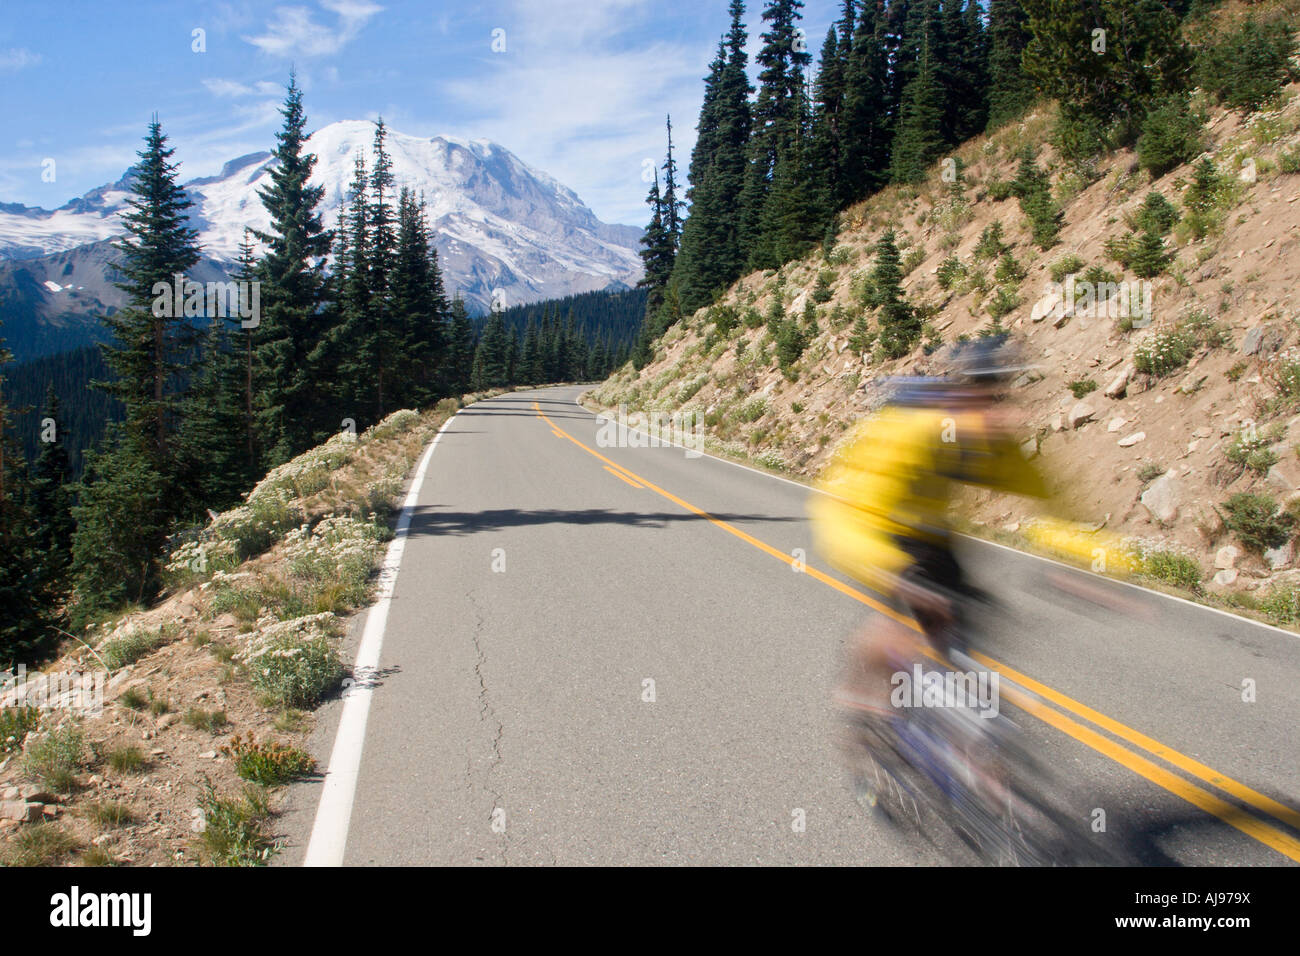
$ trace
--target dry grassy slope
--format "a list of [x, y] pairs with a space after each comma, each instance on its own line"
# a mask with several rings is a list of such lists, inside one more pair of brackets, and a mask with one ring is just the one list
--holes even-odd
[[[1041, 461], [1075, 511], [1154, 545], [1188, 550], [1211, 572], [1216, 548], [1231, 542], [1211, 506], [1240, 490], [1265, 490], [1285, 501], [1300, 490], [1300, 415], [1263, 407], [1276, 394], [1261, 378], [1260, 358], [1243, 355], [1242, 341], [1252, 328], [1276, 329], [1284, 346], [1297, 341], [1297, 282], [1300, 272], [1300, 176], [1279, 173], [1278, 156], [1300, 144], [1300, 103], [1292, 86], [1279, 110], [1246, 118], [1221, 110], [1211, 111], [1209, 153], [1221, 170], [1240, 171], [1246, 158], [1254, 159], [1257, 181], [1239, 183], [1239, 202], [1227, 211], [1222, 231], [1202, 241], [1170, 238], [1177, 260], [1153, 285], [1153, 326], [1125, 332], [1116, 318], [1076, 316], [1058, 328], [1052, 320], [1032, 322], [1032, 305], [1044, 295], [1050, 264], [1072, 253], [1129, 281], [1135, 278], [1102, 252], [1106, 239], [1129, 232], [1124, 220], [1154, 188], [1178, 206], [1193, 169], [1185, 165], [1152, 182], [1128, 149], [1105, 158], [1095, 181], [1081, 189], [1046, 144], [1052, 116], [1045, 108], [1018, 124], [962, 145], [969, 213], [952, 211], [937, 169], [919, 189], [891, 188], [846, 211], [838, 243], [828, 260], [820, 250], [781, 269], [747, 275], [725, 294], [723, 303], [765, 314], [781, 278], [786, 315], [800, 316], [822, 269], [834, 272], [833, 299], [818, 308], [817, 333], [788, 381], [769, 356], [773, 351], [765, 329], [740, 326], [728, 341], [710, 341], [716, 330], [703, 309], [665, 334], [652, 363], [637, 374], [629, 364], [590, 395], [594, 405], [705, 412], [712, 447], [805, 477], [818, 473], [842, 432], [879, 400], [874, 378], [926, 370], [932, 360], [922, 353], [883, 364], [860, 358], [847, 347], [851, 325], [832, 328], [831, 310], [841, 304], [855, 317], [854, 277], [871, 269], [872, 242], [891, 225], [910, 250], [925, 250], [903, 283], [912, 303], [943, 306], [932, 321], [946, 342], [989, 326], [988, 293], [945, 294], [936, 281], [937, 266], [952, 253], [968, 264], [982, 231], [997, 219], [1028, 275], [1019, 285], [1021, 305], [1001, 320], [1021, 340], [1043, 377], [1015, 389], [1026, 416], [1026, 438], [1041, 434]], [[1227, 346], [1199, 349], [1187, 367], [1154, 381], [1139, 375], [1117, 399], [1102, 394], [1145, 337], [1199, 308], [1215, 318], [1229, 332]], [[1017, 153], [1025, 142], [1040, 148], [1038, 163], [1049, 171], [1066, 219], [1057, 245], [1044, 253], [1031, 243], [1027, 221], [1014, 198], [999, 202], [986, 195], [989, 182], [1015, 178]], [[1285, 433], [1275, 447], [1282, 460], [1265, 476], [1243, 473], [1225, 460], [1225, 451], [1246, 420], [1279, 422]], [[1150, 462], [1167, 468], [1176, 487], [1178, 517], [1163, 525], [1138, 500], [1149, 481], [1138, 474]], [[975, 495], [974, 519], [1013, 532], [1027, 505], [1014, 500]], [[1076, 402], [1066, 383], [1090, 377], [1101, 386], [1085, 399], [1096, 414], [1077, 429], [1064, 422]], [[1242, 558], [1235, 588], [1256, 589], [1269, 570], [1259, 558]], [[750, 422], [756, 395], [768, 398], [766, 412]], [[1235, 383], [1226, 374], [1243, 360], [1247, 365]], [[1138, 432], [1146, 438], [1125, 448], [1118, 441]], [[747, 344], [741, 360], [736, 357], [736, 339]]]

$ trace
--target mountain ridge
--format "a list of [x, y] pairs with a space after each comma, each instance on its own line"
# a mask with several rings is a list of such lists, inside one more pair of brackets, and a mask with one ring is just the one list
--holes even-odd
[[[471, 140], [450, 136], [418, 137], [388, 129], [387, 142], [397, 188], [408, 186], [425, 196], [430, 226], [449, 291], [461, 293], [472, 308], [486, 312], [496, 290], [509, 306], [589, 291], [632, 286], [641, 278], [640, 227], [602, 222], [574, 191], [544, 171], [528, 165], [503, 146], [484, 139]], [[0, 202], [0, 286], [13, 272], [12, 263], [46, 260], [121, 235], [119, 213], [126, 208], [131, 174], [129, 169], [118, 181], [100, 186], [53, 209]], [[228, 160], [217, 174], [188, 180], [182, 184], [194, 205], [190, 213], [206, 260], [217, 267], [234, 263], [245, 228], [266, 229], [270, 220], [256, 193], [269, 182], [275, 159], [269, 151], [256, 151]], [[362, 154], [370, 165], [374, 123], [361, 120], [344, 120], [320, 128], [308, 139], [306, 149], [318, 157], [312, 182], [325, 188], [320, 210], [326, 229], [336, 226], [353, 173], [353, 159]], [[123, 305], [111, 290], [100, 304], [101, 310]], [[46, 302], [36, 309], [38, 317], [59, 311]], [[0, 318], [11, 324], [23, 318], [11, 311]], [[49, 265], [32, 265], [37, 272], [50, 272]]]

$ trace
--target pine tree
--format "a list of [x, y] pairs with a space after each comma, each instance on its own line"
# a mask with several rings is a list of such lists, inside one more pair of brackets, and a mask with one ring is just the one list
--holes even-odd
[[940, 30], [942, 39], [938, 57], [938, 72], [943, 92], [944, 114], [942, 129], [945, 144], [955, 146], [983, 131], [987, 124], [988, 106], [988, 40], [981, 21], [979, 4], [974, 0], [964, 5], [962, 0], [944, 0]]
[[10, 406], [3, 369], [13, 358], [0, 337], [0, 610], [0, 667], [10, 669], [16, 663], [35, 664], [47, 654], [55, 639], [57, 618], [51, 603], [56, 596], [53, 586], [63, 582], [51, 580], [45, 563], [50, 556], [48, 543], [34, 513], [24, 459], [10, 436], [10, 426], [16, 410]]
[[673, 266], [682, 291], [685, 307], [690, 312], [710, 302], [712, 291], [705, 276], [710, 271], [708, 261], [716, 252], [708, 238], [718, 231], [717, 217], [707, 193], [718, 147], [718, 102], [719, 88], [726, 63], [724, 42], [720, 40], [718, 51], [705, 80], [704, 96], [697, 128], [697, 136], [688, 168], [689, 185], [686, 194], [690, 204], [689, 216], [683, 223], [679, 254]]
[[116, 341], [105, 348], [105, 358], [116, 379], [101, 386], [124, 401], [126, 420], [111, 433], [102, 453], [95, 455], [96, 482], [80, 492], [73, 546], [73, 569], [78, 602], [86, 609], [114, 606], [128, 600], [140, 600], [156, 592], [160, 552], [172, 522], [183, 506], [177, 487], [181, 466], [175, 439], [183, 395], [175, 383], [188, 370], [195, 336], [182, 312], [202, 312], [202, 303], [187, 294], [183, 310], [172, 293], [175, 283], [184, 284], [183, 274], [200, 258], [194, 231], [186, 225], [185, 210], [191, 205], [176, 182], [177, 169], [156, 117], [151, 124], [131, 188], [130, 211], [122, 217], [128, 235], [115, 246], [124, 256], [117, 266], [125, 281], [118, 284], [128, 295], [128, 307], [105, 319]]
[[423, 203], [403, 186], [398, 203], [398, 235], [391, 282], [393, 319], [398, 335], [395, 373], [391, 382], [394, 407], [430, 405], [439, 397], [439, 382], [444, 373], [442, 368], [447, 344], [447, 305], [435, 252], [431, 250]]
[[665, 176], [662, 197], [662, 212], [663, 226], [672, 249], [674, 262], [679, 247], [683, 225], [682, 212], [686, 204], [679, 196], [677, 177], [677, 165], [673, 155], [671, 115], [666, 118], [667, 144], [666, 160], [661, 168]]
[[943, 92], [936, 69], [930, 40], [927, 35], [923, 42], [916, 74], [903, 91], [898, 129], [893, 142], [891, 164], [891, 176], [895, 182], [917, 182], [923, 179], [929, 167], [943, 152], [945, 145], [942, 127], [944, 117]]
[[507, 385], [509, 380], [509, 350], [508, 335], [499, 311], [492, 311], [489, 316], [475, 352], [472, 369], [472, 389], [481, 390]]
[[640, 255], [644, 264], [644, 275], [637, 285], [648, 288], [647, 316], [654, 316], [664, 302], [664, 290], [671, 274], [674, 258], [673, 238], [667, 226], [665, 204], [661, 194], [658, 174], [656, 170], [651, 188], [647, 195], [646, 202], [651, 209], [651, 219], [641, 239], [642, 248]]
[[[187, 369], [196, 334], [186, 321], [186, 311], [198, 316], [203, 309], [183, 275], [200, 259], [196, 231], [188, 226], [186, 216], [192, 204], [176, 181], [178, 165], [169, 161], [173, 153], [156, 117], [151, 123], [132, 182], [132, 196], [126, 201], [130, 211], [121, 216], [128, 235], [113, 246], [123, 256], [116, 265], [124, 280], [116, 284], [128, 296], [128, 307], [104, 319], [115, 340], [105, 348], [105, 358], [115, 378], [99, 386], [122, 401], [126, 410], [125, 429], [150, 460], [153, 470], [168, 479], [175, 475], [173, 439], [181, 397], [176, 382]], [[181, 302], [172, 292], [181, 285]]]
[[61, 594], [67, 583], [67, 574], [71, 559], [71, 545], [74, 528], [70, 511], [74, 501], [70, 460], [64, 441], [65, 427], [60, 411], [60, 404], [52, 382], [47, 389], [42, 426], [41, 449], [30, 471], [30, 499], [33, 525], [38, 538], [41, 561], [41, 574], [46, 594]]
[[888, 179], [889, 147], [892, 136], [891, 118], [888, 109], [889, 70], [884, 18], [877, 3], [865, 2], [862, 6], [845, 66], [844, 115], [841, 134], [842, 150], [840, 179], [845, 202], [855, 201], [880, 188]]
[[893, 229], [885, 232], [877, 246], [876, 261], [871, 274], [872, 304], [878, 308], [879, 343], [888, 357], [896, 358], [907, 354], [920, 339], [922, 323], [906, 300], [901, 283], [902, 279], [901, 260]]
[[1021, 64], [1022, 54], [1028, 39], [1025, 12], [1019, 0], [988, 0], [988, 32], [990, 48], [988, 63], [989, 78], [987, 127], [991, 130], [1023, 114], [1032, 103], [1035, 95], [1032, 80], [1024, 71]]
[[801, 45], [796, 34], [803, 0], [770, 0], [762, 15], [769, 28], [762, 35], [763, 44], [755, 59], [760, 67], [758, 95], [753, 108], [748, 164], [740, 200], [740, 244], [752, 267], [756, 257], [768, 258], [770, 245], [764, 241], [764, 208], [774, 180], [778, 158], [789, 149], [800, 134], [800, 110], [805, 70], [812, 57]]
[[254, 233], [266, 251], [259, 265], [261, 318], [254, 337], [256, 351], [255, 376], [258, 395], [257, 424], [265, 466], [280, 464], [308, 447], [327, 430], [330, 411], [321, 400], [318, 379], [321, 369], [309, 360], [324, 333], [323, 298], [325, 287], [323, 262], [330, 249], [330, 237], [323, 228], [318, 207], [324, 195], [324, 187], [308, 185], [317, 157], [304, 151], [307, 135], [302, 93], [292, 72], [280, 112], [285, 122], [278, 133], [270, 184], [259, 190], [259, 196], [270, 217], [270, 230]]
[[111, 426], [101, 449], [87, 456], [86, 472], [78, 491], [78, 504], [73, 510], [76, 529], [73, 541], [73, 569], [76, 597], [75, 623], [82, 624], [98, 611], [149, 600], [158, 593], [161, 551], [172, 515], [171, 504], [160, 490], [167, 487], [167, 478], [154, 469], [153, 449], [143, 439], [122, 426]]
[[1097, 151], [1108, 143], [1125, 146], [1136, 137], [1149, 104], [1166, 95], [1187, 87], [1191, 53], [1181, 37], [1179, 19], [1162, 0], [1094, 0], [1087, 4], [1071, 4], [1053, 0], [1021, 0], [1030, 37], [1022, 57], [1023, 68], [1047, 94], [1059, 100], [1061, 124], [1058, 139], [1067, 159]]
[[462, 297], [458, 293], [452, 300], [450, 311], [451, 318], [448, 357], [450, 395], [459, 395], [469, 391], [471, 387], [470, 371], [475, 352], [473, 325]]

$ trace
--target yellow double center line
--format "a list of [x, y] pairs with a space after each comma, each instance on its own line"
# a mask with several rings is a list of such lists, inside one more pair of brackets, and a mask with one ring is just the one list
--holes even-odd
[[[985, 666], [1036, 695], [1024, 694], [1012, 688], [1004, 692], [1013, 704], [1136, 773], [1294, 861], [1300, 862], [1300, 840], [1179, 776], [1045, 704], [1045, 700], [1113, 734], [1285, 824], [1300, 829], [1300, 812], [1279, 802], [999, 662], [978, 653], [973, 655]], [[917, 622], [863, 592], [807, 564], [699, 508], [602, 455], [555, 424], [534, 401], [533, 408], [558, 437], [564, 438], [601, 461], [609, 472], [632, 486], [648, 489], [767, 554], [801, 570], [810, 577], [919, 632]]]

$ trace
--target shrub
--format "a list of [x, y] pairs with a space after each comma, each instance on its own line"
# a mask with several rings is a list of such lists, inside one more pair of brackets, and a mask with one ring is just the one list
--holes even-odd
[[19, 830], [0, 856], [0, 865], [18, 867], [45, 867], [57, 865], [77, 848], [77, 843], [74, 837], [57, 824], [45, 822], [30, 826], [26, 826]]
[[1278, 583], [1267, 592], [1259, 603], [1259, 609], [1268, 615], [1276, 624], [1293, 624], [1300, 620], [1300, 588], [1294, 584]]
[[107, 641], [100, 649], [99, 653], [109, 670], [115, 670], [135, 662], [160, 647], [166, 641], [162, 631], [136, 631]]
[[1235, 109], [1253, 110], [1258, 108], [1284, 85], [1296, 78], [1296, 71], [1289, 61], [1295, 49], [1291, 28], [1280, 18], [1261, 22], [1252, 17], [1204, 48], [1197, 55], [1193, 71], [1196, 84], [1214, 95], [1222, 102]]
[[1227, 528], [1250, 550], [1258, 552], [1282, 546], [1289, 538], [1296, 519], [1289, 513], [1278, 509], [1277, 502], [1268, 495], [1252, 493], [1237, 493], [1223, 503], [1221, 515]]
[[1144, 555], [1141, 564], [1141, 571], [1151, 577], [1188, 590], [1197, 591], [1201, 586], [1201, 570], [1197, 562], [1191, 557], [1181, 553], [1165, 550], [1157, 550]]
[[1030, 222], [1033, 241], [1042, 249], [1048, 249], [1055, 243], [1064, 218], [1051, 193], [1049, 176], [1038, 167], [1034, 159], [1032, 147], [1026, 146], [1022, 154], [1016, 178], [1012, 184], [1012, 190], [1019, 200], [1021, 209]]
[[987, 191], [990, 198], [996, 202], [1004, 201], [1012, 196], [1012, 188], [1011, 183], [1001, 180], [993, 180], [988, 184]]
[[988, 313], [995, 320], [999, 319], [1013, 311], [1020, 305], [1021, 301], [1016, 291], [1008, 286], [1003, 285], [998, 287], [993, 296], [991, 296], [987, 306]]
[[949, 255], [939, 266], [936, 275], [937, 282], [943, 290], [950, 290], [966, 272], [966, 268], [958, 257]]
[[1008, 248], [1003, 241], [1003, 230], [1000, 221], [995, 221], [984, 229], [974, 250], [975, 261], [980, 261], [997, 259]]
[[70, 792], [75, 785], [75, 775], [85, 761], [85, 745], [82, 733], [76, 725], [70, 722], [34, 738], [27, 746], [23, 763], [25, 772], [38, 779], [46, 786], [58, 792]]
[[1262, 369], [1263, 376], [1277, 391], [1282, 397], [1290, 399], [1300, 395], [1300, 352], [1293, 347], [1285, 350], [1274, 357]]
[[1134, 364], [1137, 371], [1157, 376], [1162, 376], [1186, 364], [1195, 350], [1195, 341], [1193, 336], [1184, 329], [1176, 327], [1167, 329], [1155, 330], [1135, 349]]
[[1150, 231], [1162, 236], [1168, 234], [1180, 217], [1175, 207], [1160, 193], [1151, 191], [1134, 217], [1134, 228]]
[[766, 398], [760, 397], [752, 400], [743, 406], [739, 411], [738, 416], [742, 422], [749, 423], [756, 421], [766, 414], [768, 406]]
[[107, 756], [107, 762], [113, 770], [125, 773], [136, 772], [143, 768], [145, 762], [143, 751], [137, 746], [129, 745], [111, 750]]
[[[246, 658], [252, 684], [277, 706], [312, 707], [338, 686], [344, 676], [344, 668], [330, 640], [309, 624], [306, 635], [292, 632], [278, 633], [254, 642]], [[300, 618], [281, 625], [297, 625], [311, 618]]]
[[1067, 386], [1076, 399], [1081, 399], [1086, 395], [1094, 391], [1098, 388], [1098, 384], [1094, 379], [1079, 379], [1069, 382]]
[[227, 713], [223, 710], [207, 710], [191, 706], [186, 712], [183, 719], [186, 724], [192, 728], [210, 733], [216, 733], [223, 729], [228, 722]]
[[203, 826], [200, 842], [205, 855], [212, 864], [223, 866], [264, 866], [276, 848], [266, 829], [269, 807], [264, 791], [248, 786], [241, 799], [225, 798], [218, 795], [210, 780], [205, 779], [198, 801]]
[[311, 773], [315, 768], [315, 760], [303, 750], [274, 741], [258, 743], [250, 732], [246, 740], [238, 735], [232, 737], [230, 745], [222, 748], [222, 753], [232, 759], [237, 773], [243, 779], [266, 786], [274, 786]]
[[1187, 94], [1176, 94], [1159, 100], [1147, 114], [1143, 122], [1137, 149], [1139, 164], [1151, 173], [1153, 178], [1161, 176], [1178, 166], [1194, 159], [1203, 149], [1205, 115], [1193, 109]]
[[20, 750], [27, 734], [38, 727], [40, 718], [38, 709], [31, 707], [0, 707], [0, 756]]
[[1009, 250], [1005, 250], [1002, 255], [994, 272], [994, 278], [999, 283], [1019, 283], [1026, 277], [1027, 271], [1015, 258]]
[[1269, 446], [1281, 440], [1284, 430], [1275, 426], [1262, 433], [1253, 429], [1240, 433], [1226, 449], [1225, 458], [1243, 468], [1247, 468], [1260, 474], [1266, 473], [1280, 458]]
[[1058, 284], [1063, 282], [1069, 275], [1078, 273], [1085, 263], [1078, 255], [1068, 254], [1059, 259], [1050, 266], [1050, 273], [1053, 281]]

